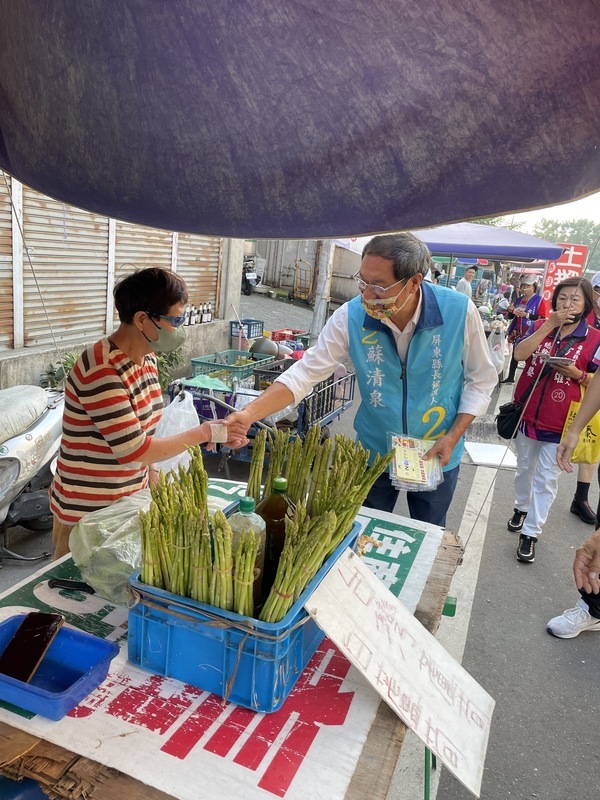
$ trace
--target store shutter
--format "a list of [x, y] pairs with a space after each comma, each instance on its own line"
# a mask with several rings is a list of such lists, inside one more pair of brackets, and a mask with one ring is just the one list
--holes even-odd
[[24, 327], [25, 346], [51, 345], [55, 339], [58, 344], [66, 344], [71, 341], [105, 334], [106, 310], [108, 239], [108, 219], [49, 198], [25, 186], [23, 192], [23, 222], [25, 246], [31, 260], [31, 266], [25, 252], [23, 267]]
[[204, 237], [180, 232], [178, 239], [177, 273], [185, 280], [188, 288], [189, 302], [195, 306], [210, 301], [215, 315], [219, 313], [217, 299], [220, 277], [222, 245], [223, 239], [216, 237]]
[[13, 294], [12, 271], [12, 222], [10, 198], [5, 177], [9, 187], [11, 178], [0, 171], [0, 350], [12, 349], [13, 345]]
[[[117, 220], [116, 225], [115, 256], [115, 283], [123, 276], [136, 270], [151, 267], [160, 267], [171, 270], [172, 256], [172, 246], [173, 234], [168, 231], [135, 225]], [[114, 322], [118, 326], [118, 317], [115, 310]]]

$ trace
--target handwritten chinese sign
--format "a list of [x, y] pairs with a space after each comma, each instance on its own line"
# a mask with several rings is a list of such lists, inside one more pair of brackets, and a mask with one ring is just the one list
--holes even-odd
[[444, 649], [351, 551], [347, 550], [306, 603], [306, 609], [347, 657], [363, 674], [383, 699], [474, 795], [479, 795], [492, 714], [495, 702], [489, 695]]

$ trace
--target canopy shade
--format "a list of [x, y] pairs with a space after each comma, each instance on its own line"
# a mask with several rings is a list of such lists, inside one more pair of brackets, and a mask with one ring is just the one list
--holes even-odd
[[434, 228], [412, 231], [415, 235], [427, 244], [433, 255], [452, 255], [458, 257], [488, 258], [492, 260], [515, 261], [540, 259], [545, 260], [558, 260], [563, 252], [563, 248], [557, 245], [512, 229], [472, 223], [459, 223]]
[[429, 0], [327, 0], [282, 3], [278, 0], [61, 0], [0, 0], [0, 166], [19, 180], [59, 200], [120, 219], [173, 230], [249, 238], [326, 238], [414, 228], [564, 202], [600, 189], [600, 70], [600, 4], [595, 0], [530, 0]]

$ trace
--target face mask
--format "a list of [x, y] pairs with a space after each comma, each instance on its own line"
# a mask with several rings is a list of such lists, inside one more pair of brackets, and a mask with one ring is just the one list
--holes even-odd
[[391, 298], [381, 298], [367, 299], [361, 294], [361, 303], [366, 313], [373, 318], [379, 320], [391, 317], [401, 311], [411, 297], [410, 292], [404, 301], [400, 306], [396, 306], [396, 301], [402, 292]]
[[158, 339], [154, 341], [150, 339], [141, 331], [155, 353], [169, 353], [175, 350], [185, 342], [186, 337], [185, 330], [183, 326], [173, 329], [169, 329], [161, 327], [151, 320], [158, 332]]

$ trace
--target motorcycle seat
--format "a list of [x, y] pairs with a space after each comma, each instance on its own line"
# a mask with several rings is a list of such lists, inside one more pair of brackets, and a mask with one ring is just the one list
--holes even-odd
[[20, 385], [0, 390], [0, 444], [28, 429], [47, 409], [48, 401], [46, 392], [42, 387], [31, 385]]

